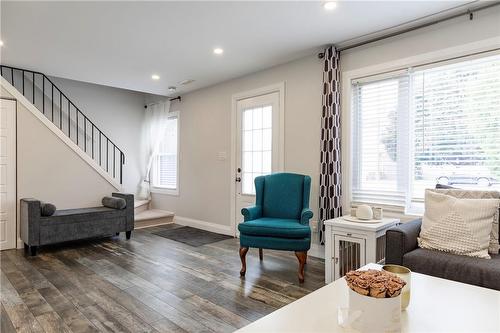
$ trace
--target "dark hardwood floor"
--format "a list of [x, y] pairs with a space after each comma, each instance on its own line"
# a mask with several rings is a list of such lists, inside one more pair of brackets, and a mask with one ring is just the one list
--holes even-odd
[[1, 302], [0, 317], [2, 333], [13, 332], [197, 332], [231, 332], [319, 288], [324, 285], [324, 260], [309, 257], [306, 267], [305, 284], [299, 285], [297, 277], [297, 260], [293, 252], [283, 252], [264, 250], [264, 261], [260, 263], [257, 249], [250, 249], [247, 258], [247, 272], [244, 280], [239, 277], [240, 263], [237, 238], [198, 247], [193, 247], [151, 234], [165, 228], [174, 228], [178, 226], [170, 225], [133, 231], [132, 240], [126, 241], [124, 233], [117, 237], [40, 248], [38, 257], [29, 257], [21, 250], [9, 250], [0, 252]]

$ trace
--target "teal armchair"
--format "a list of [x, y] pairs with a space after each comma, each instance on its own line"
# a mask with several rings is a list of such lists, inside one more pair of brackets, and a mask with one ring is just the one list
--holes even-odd
[[244, 217], [244, 222], [238, 225], [240, 236], [240, 256], [242, 264], [240, 275], [244, 276], [246, 272], [246, 255], [250, 247], [259, 248], [260, 261], [264, 259], [262, 249], [269, 249], [289, 251], [294, 251], [299, 261], [299, 271], [298, 276], [301, 284], [304, 280], [304, 268], [307, 258], [307, 252], [310, 248], [311, 236], [309, 221], [313, 215], [309, 207], [310, 188], [311, 180], [309, 176], [290, 173], [278, 173], [265, 176], [255, 177], [256, 203], [253, 207], [243, 208], [241, 212]]

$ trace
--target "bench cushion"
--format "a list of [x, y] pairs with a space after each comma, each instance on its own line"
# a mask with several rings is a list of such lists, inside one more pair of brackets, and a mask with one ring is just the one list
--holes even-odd
[[55, 216], [62, 216], [75, 215], [82, 214], [97, 213], [111, 211], [115, 211], [115, 209], [106, 207], [93, 207], [89, 208], [84, 208], [72, 209], [58, 210], [52, 215]]
[[109, 197], [103, 197], [102, 201], [102, 205], [105, 207], [116, 209], [125, 209], [126, 207], [126, 202], [125, 200], [121, 198]]

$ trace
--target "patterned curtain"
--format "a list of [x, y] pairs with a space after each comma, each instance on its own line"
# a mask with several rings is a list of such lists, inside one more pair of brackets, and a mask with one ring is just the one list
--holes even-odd
[[333, 45], [325, 50], [324, 55], [323, 89], [322, 106], [321, 145], [321, 153], [320, 158], [321, 162], [320, 179], [319, 215], [320, 225], [320, 242], [324, 245], [324, 221], [330, 219], [341, 216], [342, 212], [341, 195], [342, 195], [341, 180], [341, 147], [340, 143], [341, 129], [340, 100], [340, 75], [339, 60], [340, 54]]

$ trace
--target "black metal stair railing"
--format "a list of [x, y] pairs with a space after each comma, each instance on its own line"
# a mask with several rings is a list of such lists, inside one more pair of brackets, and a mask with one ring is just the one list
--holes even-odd
[[123, 181], [123, 166], [125, 162], [125, 156], [122, 150], [87, 117], [45, 74], [38, 72], [4, 65], [0, 65], [0, 74], [5, 79], [21, 93], [49, 120], [55, 125], [72, 141], [90, 157], [115, 180], [119, 180], [120, 185]]

